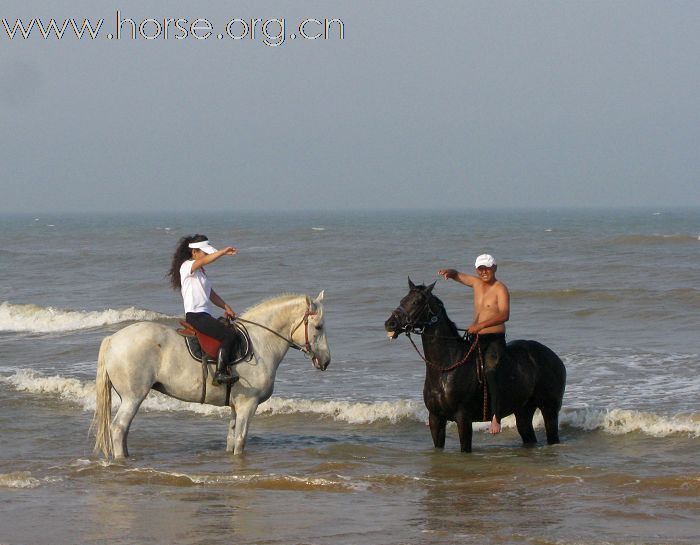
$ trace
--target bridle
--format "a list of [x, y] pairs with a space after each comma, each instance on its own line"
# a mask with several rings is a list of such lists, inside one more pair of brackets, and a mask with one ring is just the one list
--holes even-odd
[[[296, 326], [290, 332], [289, 338], [285, 337], [276, 331], [262, 324], [238, 317], [235, 318], [235, 320], [260, 327], [275, 335], [289, 344], [291, 348], [299, 351], [312, 360], [317, 357], [310, 344], [308, 331], [309, 323], [309, 317], [319, 313], [311, 310], [311, 306], [309, 303], [305, 312], [302, 318]], [[293, 336], [296, 331], [304, 323], [305, 331], [305, 342], [303, 346], [293, 340]]]
[[391, 316], [397, 319], [397, 324], [402, 324], [399, 333], [405, 333], [409, 338], [411, 333], [415, 334], [422, 335], [426, 327], [434, 325], [440, 320], [440, 314], [435, 312], [430, 305], [430, 297], [425, 297], [424, 303], [414, 315], [418, 316], [422, 315], [426, 307], [428, 311], [426, 321], [418, 322], [416, 318], [411, 317], [405, 308], [402, 303], [392, 312]]
[[[311, 350], [311, 345], [309, 341], [309, 317], [319, 314], [317, 311], [312, 311], [310, 305], [308, 305], [306, 310], [302, 319], [290, 332], [290, 345], [294, 348], [301, 351], [304, 355], [309, 357], [312, 359], [316, 357], [315, 353]], [[292, 341], [293, 336], [296, 331], [303, 323], [304, 326], [305, 343], [303, 347]]]
[[[471, 345], [464, 357], [452, 364], [446, 367], [436, 364], [428, 360], [420, 351], [411, 337], [411, 334], [423, 335], [425, 331], [426, 327], [432, 326], [438, 323], [442, 316], [441, 309], [435, 312], [431, 306], [431, 301], [430, 297], [425, 297], [425, 301], [419, 308], [414, 316], [421, 316], [427, 307], [427, 315], [425, 320], [419, 322], [416, 318], [412, 319], [405, 307], [401, 304], [392, 312], [391, 316], [395, 318], [400, 328], [398, 332], [405, 334], [422, 360], [430, 367], [438, 370], [443, 373], [451, 371], [465, 364], [469, 359], [472, 353], [476, 350], [480, 365], [477, 366], [477, 375], [480, 375], [481, 367], [483, 367], [483, 358], [480, 347], [478, 334], [472, 335], [468, 334], [467, 330], [456, 329], [459, 331], [464, 331], [465, 335], [461, 337]], [[446, 339], [454, 339], [454, 337], [442, 337]], [[400, 325], [403, 319], [403, 325]], [[481, 382], [481, 376], [478, 381]]]

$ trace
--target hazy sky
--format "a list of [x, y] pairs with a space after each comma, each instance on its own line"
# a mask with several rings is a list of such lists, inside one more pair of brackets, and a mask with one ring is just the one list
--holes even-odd
[[[700, 205], [700, 3], [660, 1], [568, 2], [418, 2], [403, 0], [205, 2], [104, 0], [35, 2], [3, 0], [0, 15], [11, 27], [16, 19], [106, 19], [98, 39], [43, 39], [35, 28], [29, 39], [10, 39], [0, 23], [1, 211], [302, 209], [435, 207]], [[288, 37], [305, 18], [340, 18], [345, 24], [345, 40], [290, 40], [275, 48], [260, 40], [215, 37], [234, 18], [286, 18]], [[214, 24], [214, 36], [208, 39], [109, 40], [117, 10], [138, 23], [147, 18], [206, 18]], [[243, 26], [231, 27], [239, 36]]]

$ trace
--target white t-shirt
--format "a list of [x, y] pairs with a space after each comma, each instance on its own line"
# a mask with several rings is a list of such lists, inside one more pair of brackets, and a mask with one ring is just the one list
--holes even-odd
[[201, 267], [192, 272], [192, 266], [195, 260], [187, 260], [180, 266], [181, 287], [181, 291], [184, 303], [185, 313], [191, 312], [196, 313], [201, 312], [212, 313], [209, 297], [211, 292], [211, 283], [204, 271]]

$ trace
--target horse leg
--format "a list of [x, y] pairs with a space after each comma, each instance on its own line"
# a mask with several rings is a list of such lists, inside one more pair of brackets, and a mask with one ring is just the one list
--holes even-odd
[[446, 419], [438, 416], [433, 413], [429, 413], [429, 425], [435, 449], [436, 448], [443, 449], [445, 444]]
[[234, 452], [234, 443], [236, 424], [236, 411], [233, 405], [231, 407], [231, 419], [229, 423], [228, 429], [226, 449], [226, 452]]
[[127, 438], [131, 423], [141, 404], [148, 393], [148, 389], [144, 394], [138, 397], [130, 397], [122, 396], [120, 405], [111, 424], [111, 430], [113, 439], [114, 457], [118, 459], [128, 457]]
[[558, 430], [558, 410], [548, 407], [540, 407], [543, 417], [548, 444], [557, 444], [560, 442]]
[[459, 412], [456, 416], [455, 420], [457, 425], [460, 443], [461, 452], [472, 452], [472, 423], [471, 418], [466, 417], [463, 412]]
[[523, 444], [528, 445], [536, 444], [537, 440], [532, 423], [533, 416], [536, 408], [532, 405], [528, 404], [515, 411], [516, 425], [519, 433], [523, 441]]
[[236, 455], [242, 454], [245, 447], [250, 419], [254, 416], [257, 406], [257, 400], [253, 400], [239, 406], [236, 412], [236, 416], [235, 429], [233, 435], [233, 454]]

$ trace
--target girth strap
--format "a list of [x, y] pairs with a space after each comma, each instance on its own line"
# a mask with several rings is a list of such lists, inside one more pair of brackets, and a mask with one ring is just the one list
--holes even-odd
[[206, 396], [206, 390], [208, 375], [208, 366], [207, 362], [208, 358], [205, 352], [203, 352], [201, 363], [202, 363], [202, 391], [200, 400], [200, 404], [204, 404]]

